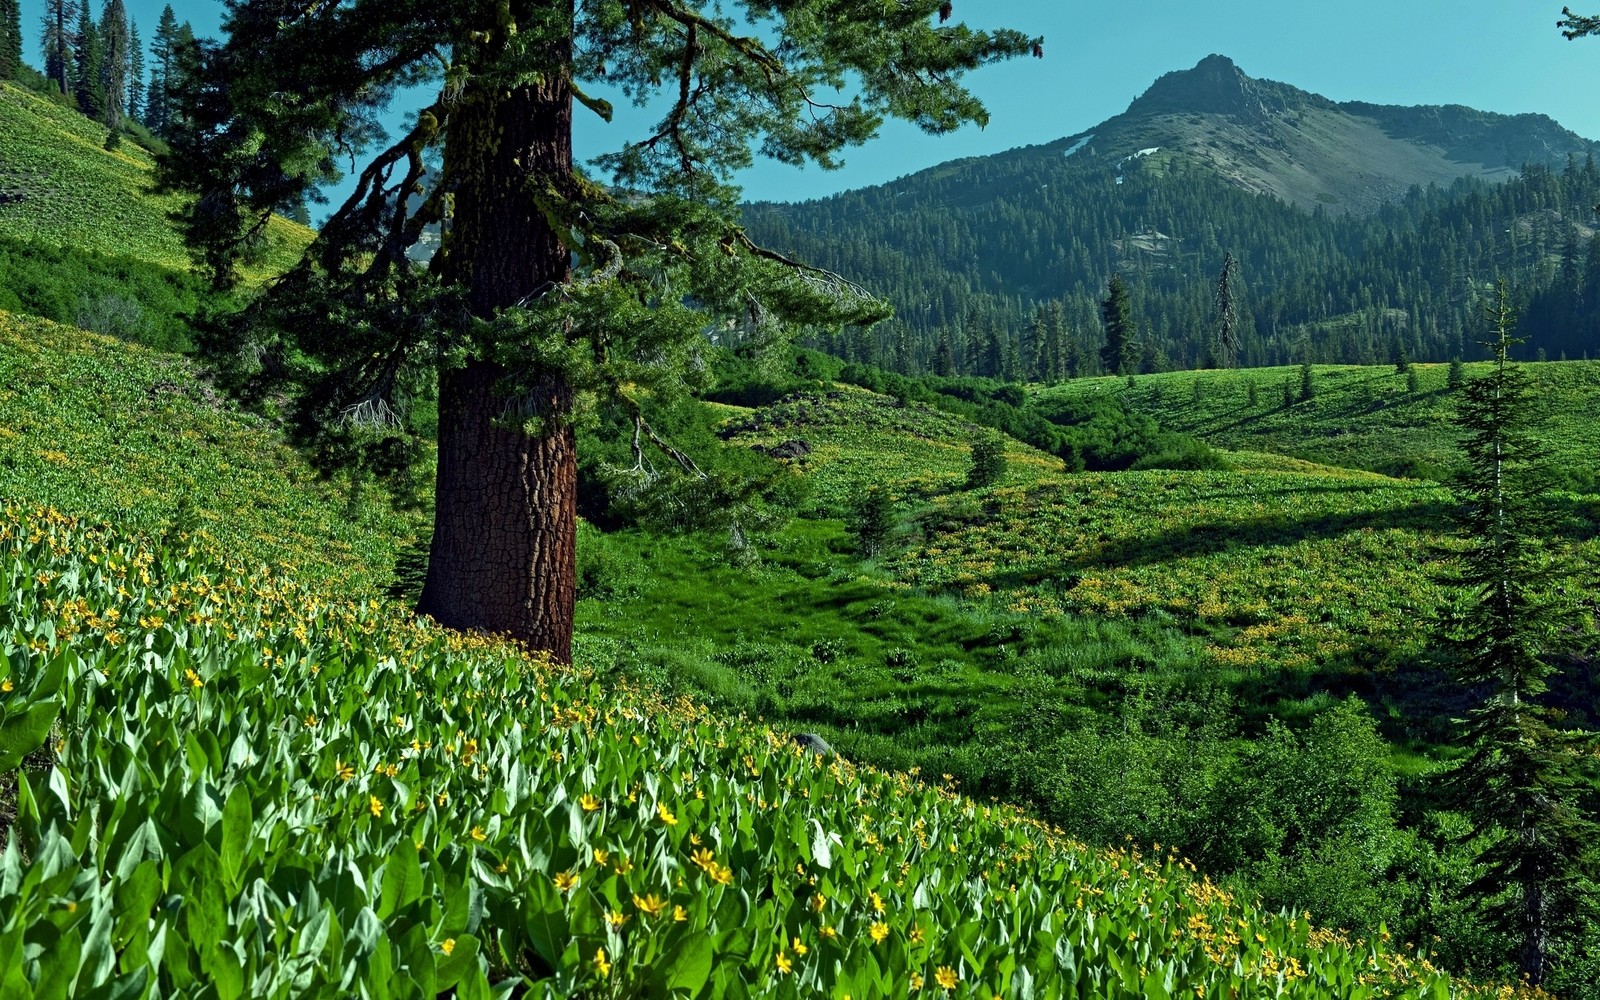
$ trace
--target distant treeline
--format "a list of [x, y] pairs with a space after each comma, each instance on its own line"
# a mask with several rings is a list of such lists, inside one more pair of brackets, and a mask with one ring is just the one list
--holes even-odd
[[1119, 177], [1110, 167], [1086, 167], [1044, 149], [958, 162], [887, 185], [795, 205], [753, 204], [746, 212], [751, 235], [768, 245], [859, 281], [895, 304], [899, 317], [875, 328], [814, 337], [810, 344], [846, 359], [910, 374], [975, 375], [1014, 381], [1049, 381], [1101, 373], [1100, 347], [1105, 343], [1100, 310], [1110, 276], [1121, 273], [1131, 293], [1136, 348], [1143, 372], [1218, 365], [1216, 290], [1226, 252], [1241, 262], [1234, 300], [1240, 366], [1300, 363], [1386, 363], [1400, 354], [1421, 361], [1479, 358], [1484, 306], [1497, 276], [1511, 281], [1527, 358], [1600, 357], [1600, 233], [1595, 232], [1600, 172], [1592, 158], [1557, 170], [1535, 164], [1501, 185], [1465, 178], [1447, 187], [1418, 188], [1370, 217], [1311, 211], [1243, 191], [1179, 155], [1133, 161]]

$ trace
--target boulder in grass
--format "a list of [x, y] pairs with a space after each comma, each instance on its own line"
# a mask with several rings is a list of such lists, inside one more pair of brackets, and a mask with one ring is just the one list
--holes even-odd
[[798, 733], [793, 736], [794, 742], [799, 746], [815, 754], [822, 756], [830, 756], [833, 752], [830, 745], [819, 735], [811, 733]]
[[762, 450], [771, 457], [782, 459], [798, 459], [809, 455], [813, 449], [809, 442], [802, 439], [792, 439]]

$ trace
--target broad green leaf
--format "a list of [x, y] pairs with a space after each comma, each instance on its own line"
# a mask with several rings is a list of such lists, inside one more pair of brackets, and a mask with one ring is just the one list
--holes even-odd
[[246, 785], [241, 783], [234, 786], [227, 798], [222, 812], [220, 858], [224, 883], [232, 890], [237, 891], [253, 832], [253, 820], [250, 793]]
[[31, 705], [23, 712], [0, 721], [0, 774], [16, 768], [26, 755], [43, 746], [60, 709], [60, 704], [54, 697]]
[[710, 976], [713, 965], [714, 951], [712, 938], [702, 933], [687, 933], [680, 936], [676, 945], [654, 969], [652, 980], [657, 989], [665, 993], [680, 993], [695, 997], [702, 990]]
[[454, 988], [469, 971], [477, 969], [477, 959], [479, 951], [479, 940], [472, 935], [464, 935], [453, 940], [452, 949], [449, 954], [440, 953], [435, 961], [436, 987], [441, 992]]
[[401, 838], [384, 866], [377, 913], [380, 918], [387, 919], [419, 898], [422, 892], [424, 881], [417, 848], [409, 838]]

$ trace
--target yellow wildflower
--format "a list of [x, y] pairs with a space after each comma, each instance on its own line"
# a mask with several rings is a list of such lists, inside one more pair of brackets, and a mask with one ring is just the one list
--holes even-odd
[[665, 823], [670, 826], [677, 826], [678, 820], [664, 803], [658, 802], [657, 810], [659, 818]]
[[441, 951], [447, 956], [452, 954], [456, 943], [454, 938], [446, 938], [441, 945]]
[[887, 924], [881, 921], [878, 921], [873, 923], [869, 929], [869, 934], [875, 943], [880, 943], [888, 937], [889, 931]]
[[369, 795], [369, 799], [368, 808], [374, 818], [381, 818], [384, 807], [381, 801], [375, 796]]
[[600, 800], [590, 793], [584, 793], [579, 800], [580, 807], [586, 812], [593, 812], [598, 810], [601, 805]]
[[936, 971], [935, 979], [942, 988], [946, 990], [952, 990], [960, 981], [959, 975], [951, 968], [947, 966], [941, 966]]
[[633, 895], [632, 900], [636, 908], [650, 917], [658, 917], [667, 907], [666, 901], [662, 900], [653, 893], [643, 898], [636, 894]]
[[579, 877], [570, 871], [563, 871], [555, 874], [552, 879], [555, 886], [560, 892], [564, 893], [568, 892], [576, 886], [579, 881]]
[[780, 973], [787, 974], [792, 972], [792, 960], [781, 950], [776, 956], [775, 960], [777, 969]]
[[607, 977], [612, 967], [611, 963], [607, 960], [604, 948], [600, 947], [597, 951], [593, 960], [593, 964], [596, 970], [601, 977]]

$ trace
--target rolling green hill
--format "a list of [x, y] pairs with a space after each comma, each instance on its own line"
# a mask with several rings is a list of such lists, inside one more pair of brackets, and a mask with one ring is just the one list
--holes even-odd
[[[1416, 364], [1417, 391], [1393, 367], [1313, 366], [1315, 398], [1285, 405], [1284, 386], [1298, 396], [1301, 375], [1296, 367], [1140, 375], [1130, 387], [1126, 379], [1098, 378], [1072, 380], [1038, 391], [1041, 396], [1073, 399], [1116, 394], [1155, 416], [1165, 427], [1194, 434], [1221, 448], [1276, 453], [1334, 466], [1436, 478], [1457, 465], [1460, 436], [1453, 426], [1455, 403], [1447, 388], [1448, 365]], [[1600, 362], [1550, 362], [1524, 366], [1543, 408], [1534, 417], [1558, 474], [1572, 487], [1592, 490], [1600, 476], [1600, 423], [1593, 409], [1600, 396]], [[1469, 379], [1486, 371], [1486, 364], [1464, 364], [1463, 374]]]

